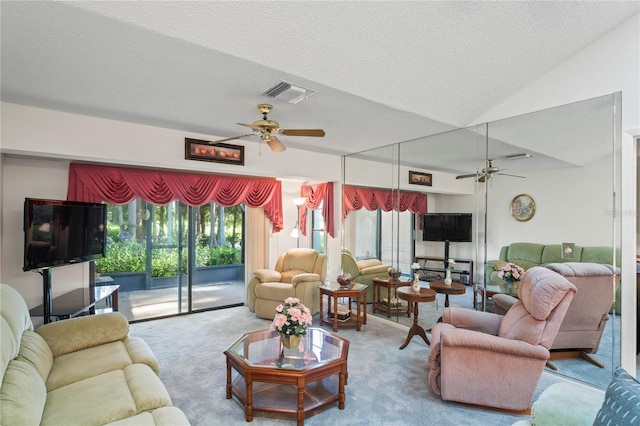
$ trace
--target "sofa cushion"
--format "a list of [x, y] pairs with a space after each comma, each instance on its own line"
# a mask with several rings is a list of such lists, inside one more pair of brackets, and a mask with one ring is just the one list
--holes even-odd
[[[613, 249], [610, 247], [584, 247], [581, 258], [580, 257], [580, 262], [596, 263], [607, 264], [612, 264], [613, 256]], [[618, 250], [616, 250], [617, 266], [620, 266], [620, 254]]]
[[264, 283], [261, 285], [255, 287], [255, 292], [258, 299], [263, 299], [274, 300], [282, 302], [288, 297], [292, 297], [294, 294], [293, 285], [288, 283], [270, 282], [272, 283]]
[[142, 412], [165, 406], [172, 406], [169, 395], [156, 374], [147, 366], [143, 364], [135, 364], [127, 367], [123, 370], [112, 371], [67, 385], [49, 392], [42, 419], [42, 425], [101, 425], [134, 416]]
[[619, 366], [614, 372], [612, 380], [608, 386], [605, 395], [604, 401], [597, 414], [595, 419], [594, 426], [607, 425], [614, 425], [618, 426], [629, 425], [636, 425], [640, 424], [640, 383]]
[[162, 407], [157, 409], [139, 414], [125, 419], [110, 423], [105, 426], [188, 426], [189, 422], [183, 412], [179, 409], [175, 407]]
[[509, 247], [507, 253], [507, 261], [515, 263], [526, 270], [534, 266], [539, 266], [541, 262], [544, 245], [532, 243], [512, 243]]
[[296, 249], [294, 250], [289, 250], [286, 254], [283, 264], [282, 271], [295, 270], [300, 270], [305, 272], [309, 272], [314, 270], [315, 263], [319, 254], [315, 249]]
[[559, 244], [555, 244], [553, 245], [546, 245], [544, 248], [541, 259], [541, 264], [545, 265], [549, 263], [576, 262], [580, 260], [582, 255], [583, 248], [578, 246], [574, 246], [574, 254], [572, 258], [563, 258], [562, 253], [562, 246]]
[[53, 361], [53, 367], [49, 376], [46, 382], [47, 390], [50, 392], [60, 387], [111, 371], [123, 369], [133, 363], [123, 343], [119, 341], [81, 350], [56, 357]]
[[8, 364], [3, 379], [0, 394], [1, 419], [3, 425], [36, 425], [40, 423], [47, 396], [45, 385], [39, 373], [33, 365], [27, 361], [13, 359]]

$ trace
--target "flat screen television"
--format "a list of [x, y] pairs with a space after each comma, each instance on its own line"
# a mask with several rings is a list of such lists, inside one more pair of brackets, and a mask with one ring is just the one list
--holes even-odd
[[423, 241], [439, 241], [462, 242], [472, 242], [472, 213], [428, 213], [423, 215]]
[[106, 248], [106, 204], [26, 198], [24, 204], [24, 263], [23, 270], [25, 271], [93, 260], [104, 257]]

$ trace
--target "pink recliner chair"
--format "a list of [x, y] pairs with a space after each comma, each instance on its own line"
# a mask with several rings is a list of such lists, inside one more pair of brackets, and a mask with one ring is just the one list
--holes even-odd
[[496, 314], [461, 308], [445, 308], [442, 321], [433, 327], [429, 360], [429, 385], [435, 394], [440, 395], [442, 399], [515, 411], [529, 411], [537, 384], [550, 354], [549, 350], [576, 290], [575, 286], [558, 273], [542, 267], [533, 267], [525, 273], [518, 290], [519, 299], [504, 316]]

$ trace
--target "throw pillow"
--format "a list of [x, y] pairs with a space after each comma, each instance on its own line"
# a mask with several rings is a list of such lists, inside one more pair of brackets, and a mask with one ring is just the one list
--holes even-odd
[[619, 366], [614, 372], [613, 377], [606, 391], [604, 401], [595, 419], [594, 426], [632, 425], [636, 425], [640, 424], [640, 383]]

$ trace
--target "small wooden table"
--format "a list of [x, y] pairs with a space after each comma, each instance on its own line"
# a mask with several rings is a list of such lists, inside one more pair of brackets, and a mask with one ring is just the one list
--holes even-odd
[[445, 294], [445, 307], [449, 307], [449, 295], [461, 295], [466, 293], [466, 285], [461, 283], [453, 282], [448, 286], [442, 281], [429, 281], [429, 287], [433, 290], [441, 294]]
[[407, 337], [404, 343], [399, 349], [403, 349], [407, 346], [414, 335], [418, 335], [423, 338], [427, 345], [431, 345], [427, 337], [424, 329], [418, 325], [418, 303], [425, 302], [433, 302], [436, 297], [436, 293], [434, 290], [430, 289], [421, 288], [420, 291], [416, 291], [411, 287], [402, 287], [397, 289], [397, 293], [399, 298], [406, 300], [409, 304], [413, 303], [414, 307], [414, 311], [413, 324], [410, 329]]
[[[391, 279], [373, 278], [372, 282], [373, 286], [373, 296], [372, 313], [374, 313], [378, 310], [381, 310], [387, 313], [387, 318], [391, 318], [391, 312], [395, 311], [399, 313], [405, 313], [400, 305], [396, 307], [392, 306], [392, 299], [397, 299], [397, 288], [405, 286], [409, 286], [413, 283], [409, 281], [400, 281]], [[387, 303], [381, 301], [380, 291], [381, 287], [385, 287], [387, 290]], [[411, 309], [407, 305], [406, 313], [408, 318], [410, 315]]]
[[[366, 303], [368, 286], [363, 284], [353, 283], [348, 287], [340, 287], [338, 283], [328, 285], [322, 285], [319, 287], [320, 297], [320, 309], [319, 314], [321, 327], [325, 321], [333, 324], [333, 331], [338, 332], [338, 326], [343, 327], [351, 327], [355, 326], [357, 331], [361, 331], [361, 324], [366, 324], [367, 320], [366, 315]], [[349, 319], [342, 321], [338, 320], [338, 298], [348, 298], [349, 312], [351, 315], [351, 302], [354, 298], [356, 302], [356, 315], [354, 319], [352, 314]], [[327, 295], [327, 317], [324, 316], [323, 307], [324, 295]], [[332, 298], [333, 300], [333, 310], [332, 307]]]

